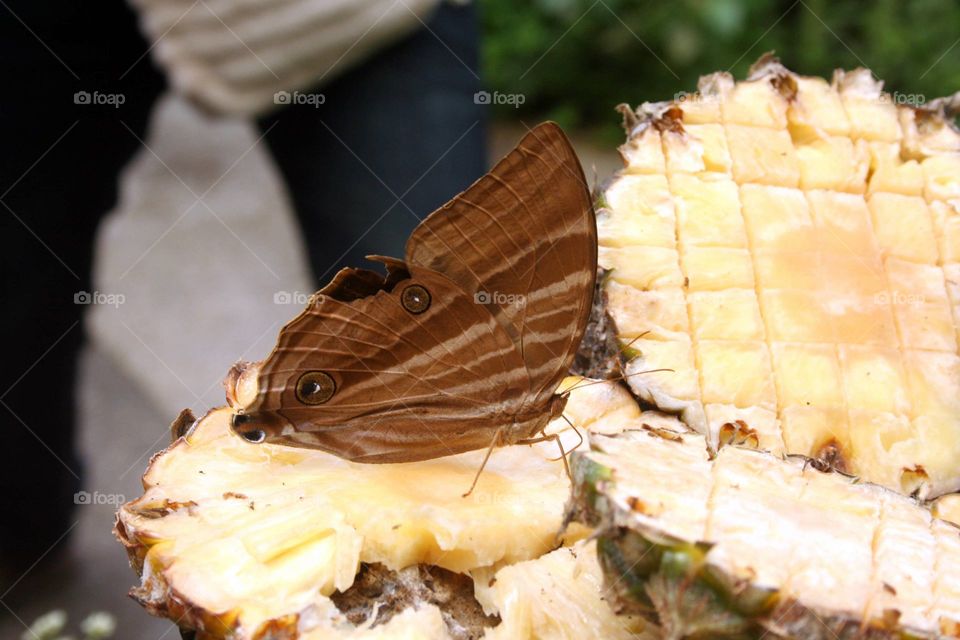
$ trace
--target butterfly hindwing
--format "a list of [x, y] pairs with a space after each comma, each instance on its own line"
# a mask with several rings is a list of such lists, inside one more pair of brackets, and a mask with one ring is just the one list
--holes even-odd
[[[529, 391], [529, 378], [512, 342], [488, 311], [442, 274], [413, 267], [410, 279], [400, 281], [392, 288], [346, 302], [324, 294], [282, 330], [277, 346], [264, 363], [259, 376], [259, 407], [250, 408], [261, 413], [275, 407], [278, 428], [268, 440], [324, 449], [349, 459], [406, 460], [434, 457], [487, 446], [492, 434], [482, 428], [483, 424], [495, 425], [515, 410]], [[322, 371], [332, 378], [337, 389], [329, 400], [316, 406], [303, 403], [296, 394], [299, 377], [310, 371]], [[404, 290], [412, 286], [424, 287], [430, 298], [428, 309], [412, 314], [402, 302]], [[341, 289], [352, 289], [346, 281]]]
[[536, 127], [488, 174], [423, 221], [412, 234], [407, 245], [407, 263], [442, 272], [487, 306], [512, 338], [527, 367], [535, 396], [530, 402], [541, 405], [566, 375], [587, 323], [596, 272], [596, 227], [591, 200], [580, 164], [568, 140], [556, 124], [548, 123]]

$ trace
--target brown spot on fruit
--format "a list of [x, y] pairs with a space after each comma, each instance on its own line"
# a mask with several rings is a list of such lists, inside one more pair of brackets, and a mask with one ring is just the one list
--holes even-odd
[[922, 465], [916, 465], [913, 467], [905, 468], [901, 471], [900, 482], [903, 492], [909, 495], [918, 496], [929, 478], [928, 474]]
[[666, 429], [652, 426], [644, 422], [641, 426], [643, 430], [644, 430], [657, 436], [670, 441], [678, 442], [682, 440], [681, 435], [673, 431]]
[[632, 511], [646, 515], [651, 514], [646, 504], [638, 498], [633, 496], [627, 497], [627, 504]]
[[810, 464], [821, 471], [835, 470], [844, 473], [849, 473], [845, 454], [842, 446], [836, 439], [831, 439], [820, 447], [813, 455], [814, 461]]
[[285, 616], [273, 619], [261, 625], [256, 631], [253, 636], [254, 640], [296, 640], [299, 636], [298, 628], [299, 614], [290, 614]]
[[198, 504], [192, 500], [183, 502], [167, 500], [162, 501], [164, 502], [148, 506], [136, 507], [130, 509], [142, 517], [152, 519], [158, 519], [166, 516], [172, 513], [185, 509], [191, 514], [193, 509]]
[[196, 422], [196, 418], [190, 409], [188, 408], [182, 410], [170, 425], [171, 443], [186, 435], [192, 425]]
[[759, 438], [755, 430], [751, 429], [743, 420], [737, 420], [733, 422], [727, 422], [720, 427], [719, 434], [719, 446], [721, 447], [729, 444], [757, 448], [759, 447]]
[[890, 630], [896, 630], [899, 626], [899, 621], [901, 617], [901, 611], [894, 608], [883, 609], [882, 620], [882, 628]]
[[368, 624], [375, 626], [384, 623], [397, 614], [408, 608], [415, 608], [425, 604], [433, 604], [443, 612], [451, 637], [460, 640], [471, 640], [482, 637], [486, 629], [499, 623], [499, 617], [485, 615], [481, 606], [475, 597], [473, 580], [466, 576], [438, 567], [420, 564], [410, 566], [398, 571], [391, 570], [382, 565], [363, 563], [352, 586], [345, 591], [332, 594], [331, 598], [339, 610], [354, 624]]
[[960, 637], [960, 621], [954, 620], [941, 616], [939, 620], [939, 625], [941, 634], [948, 637]]

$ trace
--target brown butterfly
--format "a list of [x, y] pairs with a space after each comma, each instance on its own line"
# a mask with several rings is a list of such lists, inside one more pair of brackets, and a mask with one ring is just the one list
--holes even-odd
[[365, 269], [344, 268], [314, 298], [307, 308], [281, 330], [276, 347], [258, 368], [256, 398], [233, 415], [232, 428], [248, 440], [320, 449], [353, 461], [368, 463], [410, 462], [484, 448], [536, 442], [557, 437], [542, 434], [547, 422], [561, 415], [567, 396], [553, 394], [570, 367], [589, 318], [597, 268], [597, 243], [595, 217], [583, 171], [566, 136], [555, 123], [544, 123], [534, 129], [486, 175], [421, 222], [406, 242], [406, 260], [372, 256], [387, 267], [387, 276]]

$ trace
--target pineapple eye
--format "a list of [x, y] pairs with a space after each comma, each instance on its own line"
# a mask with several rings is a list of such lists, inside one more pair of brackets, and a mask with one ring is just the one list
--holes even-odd
[[310, 371], [300, 376], [296, 386], [296, 397], [301, 403], [311, 405], [317, 405], [327, 402], [334, 394], [336, 390], [336, 383], [330, 375], [322, 371]]
[[427, 289], [420, 285], [409, 285], [401, 292], [401, 302], [404, 308], [409, 312], [413, 314], [419, 314], [425, 312], [431, 306], [431, 296]]

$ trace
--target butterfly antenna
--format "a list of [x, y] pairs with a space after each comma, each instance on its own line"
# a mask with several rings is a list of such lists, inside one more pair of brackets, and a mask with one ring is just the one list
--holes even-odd
[[649, 334], [652, 330], [648, 330], [641, 333], [634, 338], [630, 340], [627, 344], [621, 346], [621, 350], [630, 348], [636, 341], [644, 337]]
[[491, 455], [493, 450], [499, 442], [503, 427], [497, 429], [480, 466], [476, 473], [472, 483], [468, 491], [461, 496], [464, 498], [468, 497], [473, 491], [476, 486], [480, 476]]
[[596, 384], [619, 381], [638, 375], [661, 372], [675, 372], [675, 370], [670, 368], [660, 368], [658, 369], [646, 370], [624, 375], [620, 375], [612, 378], [600, 380], [594, 380], [586, 379], [579, 381], [564, 392], [567, 393], [576, 389], [582, 388]]

